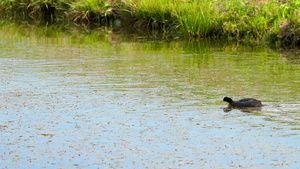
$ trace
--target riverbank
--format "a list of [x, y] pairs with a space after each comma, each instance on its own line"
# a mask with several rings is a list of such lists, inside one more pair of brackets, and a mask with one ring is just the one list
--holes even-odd
[[3, 0], [0, 4], [0, 11], [3, 18], [31, 19], [38, 22], [53, 23], [73, 23], [79, 26], [93, 24], [114, 27], [130, 27], [159, 31], [167, 35], [171, 32], [178, 31], [191, 38], [203, 38], [207, 37], [214, 38], [230, 39], [242, 41], [249, 41], [261, 43], [268, 43], [277, 47], [289, 47], [300, 46], [300, 2], [291, 0], [281, 1], [274, 0], [262, 1], [259, 0], [251, 2], [238, 0], [231, 0], [227, 1], [221, 0], [215, 0], [211, 1], [205, 0], [197, 0], [195, 1], [187, 0], [91, 0], [24, 0]]

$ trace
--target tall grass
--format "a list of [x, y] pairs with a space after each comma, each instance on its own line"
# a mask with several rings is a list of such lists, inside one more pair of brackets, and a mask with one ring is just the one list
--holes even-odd
[[245, 2], [238, 0], [232, 0], [226, 5], [227, 7], [226, 11], [223, 11], [223, 30], [225, 34], [232, 37], [241, 38], [246, 37], [257, 38], [261, 38], [263, 34], [267, 31], [269, 23], [272, 19], [272, 10], [269, 8], [274, 6], [269, 2], [268, 6], [263, 2], [256, 4]]
[[[81, 21], [87, 21], [88, 23], [93, 22], [108, 22], [108, 18], [112, 17], [112, 9], [110, 4], [105, 0], [78, 0], [76, 1], [72, 1], [68, 3], [70, 7], [69, 11], [70, 10], [71, 12], [67, 15], [71, 16], [69, 15], [73, 16], [74, 20], [74, 22]], [[104, 20], [104, 21], [102, 20], [103, 18]]]
[[217, 28], [218, 22], [218, 18], [216, 17], [216, 13], [213, 4], [216, 2], [212, 1], [205, 0], [203, 1], [193, 1], [185, 3], [180, 2], [175, 5], [174, 11], [176, 18], [180, 24], [181, 27], [183, 31], [187, 33], [191, 38], [191, 36], [202, 37], [207, 37], [212, 36], [212, 33], [216, 31], [218, 27]]
[[163, 0], [122, 0], [123, 4], [129, 8], [130, 13], [136, 17], [138, 23], [146, 23], [147, 27], [159, 29], [171, 28], [175, 28], [179, 27], [184, 33], [191, 37], [225, 37], [231, 39], [252, 41], [259, 42], [263, 41], [281, 46], [290, 45], [296, 45], [300, 46], [300, 1], [296, 0], [287, 0], [283, 1], [273, 0], [258, 0], [254, 1], [244, 0]]
[[173, 16], [173, 5], [172, 0], [142, 0], [144, 1], [138, 0], [123, 0], [122, 2], [130, 14], [134, 16], [135, 24], [136, 27], [146, 27], [150, 29], [161, 29], [166, 30], [171, 27], [173, 26], [176, 21]]
[[94, 22], [108, 22], [113, 16], [112, 10], [112, 6], [108, 2], [108, 0], [1, 0], [0, 5], [0, 13], [9, 17], [15, 17], [20, 18], [20, 13], [23, 19], [23, 15], [37, 20], [63, 20], [67, 19], [67, 21], [72, 20], [75, 22], [89, 22], [87, 23]]
[[190, 36], [194, 36], [201, 37], [211, 36], [213, 31], [216, 30], [217, 21], [214, 16], [217, 12], [214, 12], [214, 1], [204, 0], [201, 1], [199, 0], [192, 1], [188, 0], [139, 0], [123, 0], [122, 2], [129, 8], [129, 12], [136, 17], [137, 22], [136, 23], [139, 27], [144, 26], [148, 28], [155, 29], [172, 29], [180, 27], [182, 31]]
[[87, 23], [110, 23], [116, 18], [122, 20], [123, 25], [132, 26], [154, 30], [160, 30], [167, 33], [173, 30], [178, 30], [190, 37], [202, 38], [203, 37], [211, 37], [226, 38], [240, 40], [249, 40], [258, 42], [263, 41], [280, 45], [287, 45], [292, 44], [300, 46], [300, 1], [296, 0], [257, 0], [253, 1], [249, 0], [0, 0], [0, 13], [4, 16], [8, 17], [23, 16], [28, 16], [35, 19], [72, 21], [77, 24], [82, 22]]
[[[296, 1], [292, 0], [287, 0], [283, 2], [275, 0], [261, 1], [252, 1], [230, 0], [226, 5], [226, 10], [222, 12], [223, 14], [222, 19], [223, 21], [222, 26], [223, 30], [223, 34], [237, 39], [244, 39], [258, 41], [263, 41], [281, 45], [288, 45], [293, 44], [300, 43], [296, 38], [300, 36], [300, 30], [299, 32], [300, 25], [299, 19], [300, 3]], [[294, 40], [286, 40], [291, 38]], [[293, 27], [296, 29], [291, 29]]]
[[274, 25], [265, 38], [268, 41], [279, 46], [286, 46], [291, 44], [294, 45], [300, 46], [300, 1], [295, 1], [291, 0], [289, 1], [288, 1], [284, 4], [280, 4], [278, 8], [280, 12], [277, 13], [277, 18], [274, 22]]

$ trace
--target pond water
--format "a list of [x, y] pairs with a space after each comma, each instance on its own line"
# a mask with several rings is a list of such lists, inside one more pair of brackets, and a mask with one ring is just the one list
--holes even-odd
[[[148, 38], [136, 35], [105, 34], [98, 30], [86, 33], [72, 31], [64, 33], [46, 28], [7, 27], [0, 30], [0, 87], [0, 168], [275, 168], [299, 168], [300, 161], [300, 52], [296, 50], [282, 51], [259, 47], [250, 47], [206, 40], [192, 41], [174, 39]], [[264, 105], [261, 109], [247, 111], [237, 109], [227, 110], [227, 103], [221, 101], [226, 96], [236, 99], [250, 97], [261, 99]]]

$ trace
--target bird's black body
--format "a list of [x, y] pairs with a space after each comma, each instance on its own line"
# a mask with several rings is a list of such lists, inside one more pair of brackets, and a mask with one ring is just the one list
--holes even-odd
[[233, 101], [232, 99], [228, 97], [224, 97], [223, 101], [228, 102], [231, 106], [236, 107], [261, 107], [263, 106], [260, 100], [255, 99], [251, 98], [245, 98], [237, 101]]

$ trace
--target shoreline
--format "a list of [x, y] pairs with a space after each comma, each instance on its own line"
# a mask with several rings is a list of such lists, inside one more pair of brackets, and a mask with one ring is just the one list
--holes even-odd
[[167, 35], [173, 31], [182, 32], [186, 37], [195, 39], [205, 38], [224, 39], [255, 43], [266, 43], [277, 48], [283, 47], [286, 48], [300, 47], [300, 3], [292, 0], [280, 1], [271, 0], [250, 2], [235, 0], [226, 1], [218, 0], [210, 1], [206, 0], [202, 1], [181, 0], [81, 0], [74, 1], [70, 0], [32, 0], [29, 2], [25, 0], [14, 1], [10, 0], [3, 0], [0, 4], [0, 12], [3, 18], [22, 20], [32, 20], [36, 22], [48, 24], [68, 24], [73, 23], [78, 26], [94, 24], [98, 26], [119, 27], [127, 27], [152, 31], [157, 31]]

